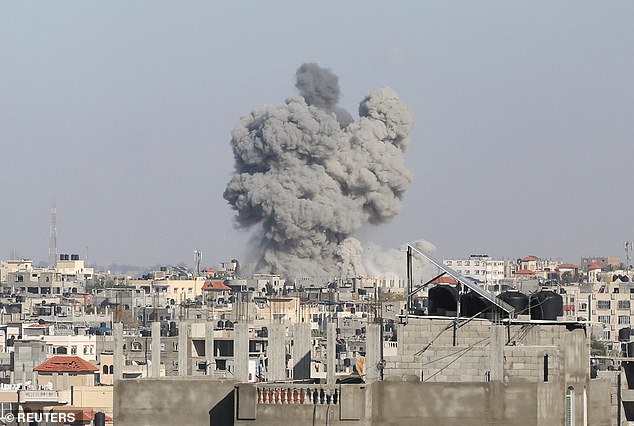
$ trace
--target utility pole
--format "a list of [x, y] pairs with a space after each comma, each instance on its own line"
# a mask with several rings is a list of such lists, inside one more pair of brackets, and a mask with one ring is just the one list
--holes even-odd
[[50, 219], [49, 245], [49, 268], [55, 268], [57, 259], [57, 239], [56, 216], [56, 205], [54, 201], [52, 204]]

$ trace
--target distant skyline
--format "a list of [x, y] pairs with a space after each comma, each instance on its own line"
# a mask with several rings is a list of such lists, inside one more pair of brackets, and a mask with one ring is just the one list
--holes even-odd
[[342, 97], [339, 104], [358, 118], [358, 105], [371, 91], [389, 85], [412, 109], [416, 122], [404, 160], [414, 175], [399, 215], [381, 226], [366, 225], [354, 234], [366, 247], [375, 244], [386, 250], [420, 238], [436, 246], [436, 258], [458, 258], [480, 253], [511, 259], [531, 255], [578, 263], [583, 256], [624, 256], [623, 242], [634, 240], [634, 225], [629, 207], [634, 178], [634, 56], [634, 3], [623, 1], [600, 3], [587, 1], [535, 2], [287, 2], [184, 2], [149, 1], [96, 3], [61, 1], [36, 4], [11, 0], [0, 3], [0, 173], [3, 201], [0, 211], [0, 260], [10, 259], [11, 253], [47, 263], [51, 204], [57, 205], [58, 252], [85, 255], [87, 245], [91, 263], [144, 265], [193, 263], [193, 250], [202, 250], [204, 266], [247, 255], [250, 233], [234, 229], [234, 212], [222, 196], [232, 171], [231, 132], [242, 116], [263, 105], [277, 105], [298, 94], [293, 77], [301, 63], [314, 62], [338, 74]]

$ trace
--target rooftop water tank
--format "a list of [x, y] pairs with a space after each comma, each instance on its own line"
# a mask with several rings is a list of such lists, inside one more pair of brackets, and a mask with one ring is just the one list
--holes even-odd
[[460, 296], [460, 314], [464, 317], [477, 317], [481, 318], [490, 317], [492, 303], [473, 291], [466, 292]]
[[507, 291], [503, 292], [497, 297], [503, 301], [515, 308], [515, 315], [524, 315], [529, 313], [529, 296], [521, 292], [512, 290]]
[[429, 315], [436, 315], [440, 316], [455, 315], [457, 310], [459, 295], [458, 291], [455, 287], [448, 285], [436, 285], [428, 290]]
[[549, 290], [544, 290], [533, 294], [530, 298], [530, 307], [531, 319], [536, 320], [556, 320], [557, 317], [563, 315], [563, 299], [561, 295]]

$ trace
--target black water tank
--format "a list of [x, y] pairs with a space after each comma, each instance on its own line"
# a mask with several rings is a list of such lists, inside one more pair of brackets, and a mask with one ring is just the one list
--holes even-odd
[[455, 287], [447, 285], [437, 285], [434, 287], [430, 288], [428, 292], [429, 308], [429, 315], [435, 315], [444, 316], [448, 315], [448, 312], [456, 313], [459, 295], [458, 291]]
[[488, 313], [490, 317], [492, 303], [473, 291], [466, 292], [460, 296], [460, 314], [464, 317], [473, 317], [477, 316], [481, 318], [485, 317]]
[[515, 315], [523, 315], [529, 313], [529, 297], [525, 294], [518, 291], [509, 290], [502, 293], [498, 296], [500, 299], [515, 308]]
[[552, 291], [546, 290], [532, 294], [530, 298], [530, 305], [531, 319], [536, 320], [556, 320], [557, 317], [563, 315], [563, 300], [562, 296]]
[[178, 336], [178, 330], [177, 325], [175, 321], [173, 321], [169, 323], [169, 336], [171, 337]]
[[106, 417], [104, 412], [96, 412], [94, 418], [94, 425], [97, 426], [105, 426]]

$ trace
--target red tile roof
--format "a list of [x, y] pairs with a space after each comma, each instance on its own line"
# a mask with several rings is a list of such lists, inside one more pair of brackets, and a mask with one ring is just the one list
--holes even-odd
[[578, 269], [579, 267], [577, 265], [573, 264], [562, 264], [558, 266], [558, 269]]
[[88, 372], [99, 371], [99, 368], [78, 356], [54, 356], [33, 369], [34, 371], [55, 373], [74, 372]]
[[529, 256], [522, 258], [521, 261], [524, 262], [534, 261], [538, 260], [538, 258], [534, 256]]
[[204, 291], [230, 291], [231, 289], [230, 287], [226, 285], [221, 281], [206, 281], [202, 287], [203, 292]]
[[450, 277], [442, 276], [444, 277], [440, 277], [432, 281], [432, 283], [437, 284], [458, 284], [458, 281]]
[[590, 270], [597, 269], [602, 269], [602, 267], [601, 265], [596, 263], [591, 263], [593, 264], [588, 265], [588, 269]]
[[[80, 410], [75, 413], [75, 421], [84, 422], [88, 422], [93, 421], [96, 413], [96, 411], [91, 409], [83, 409], [85, 410]], [[106, 423], [113, 423], [113, 419], [110, 417], [106, 415], [105, 418]]]

